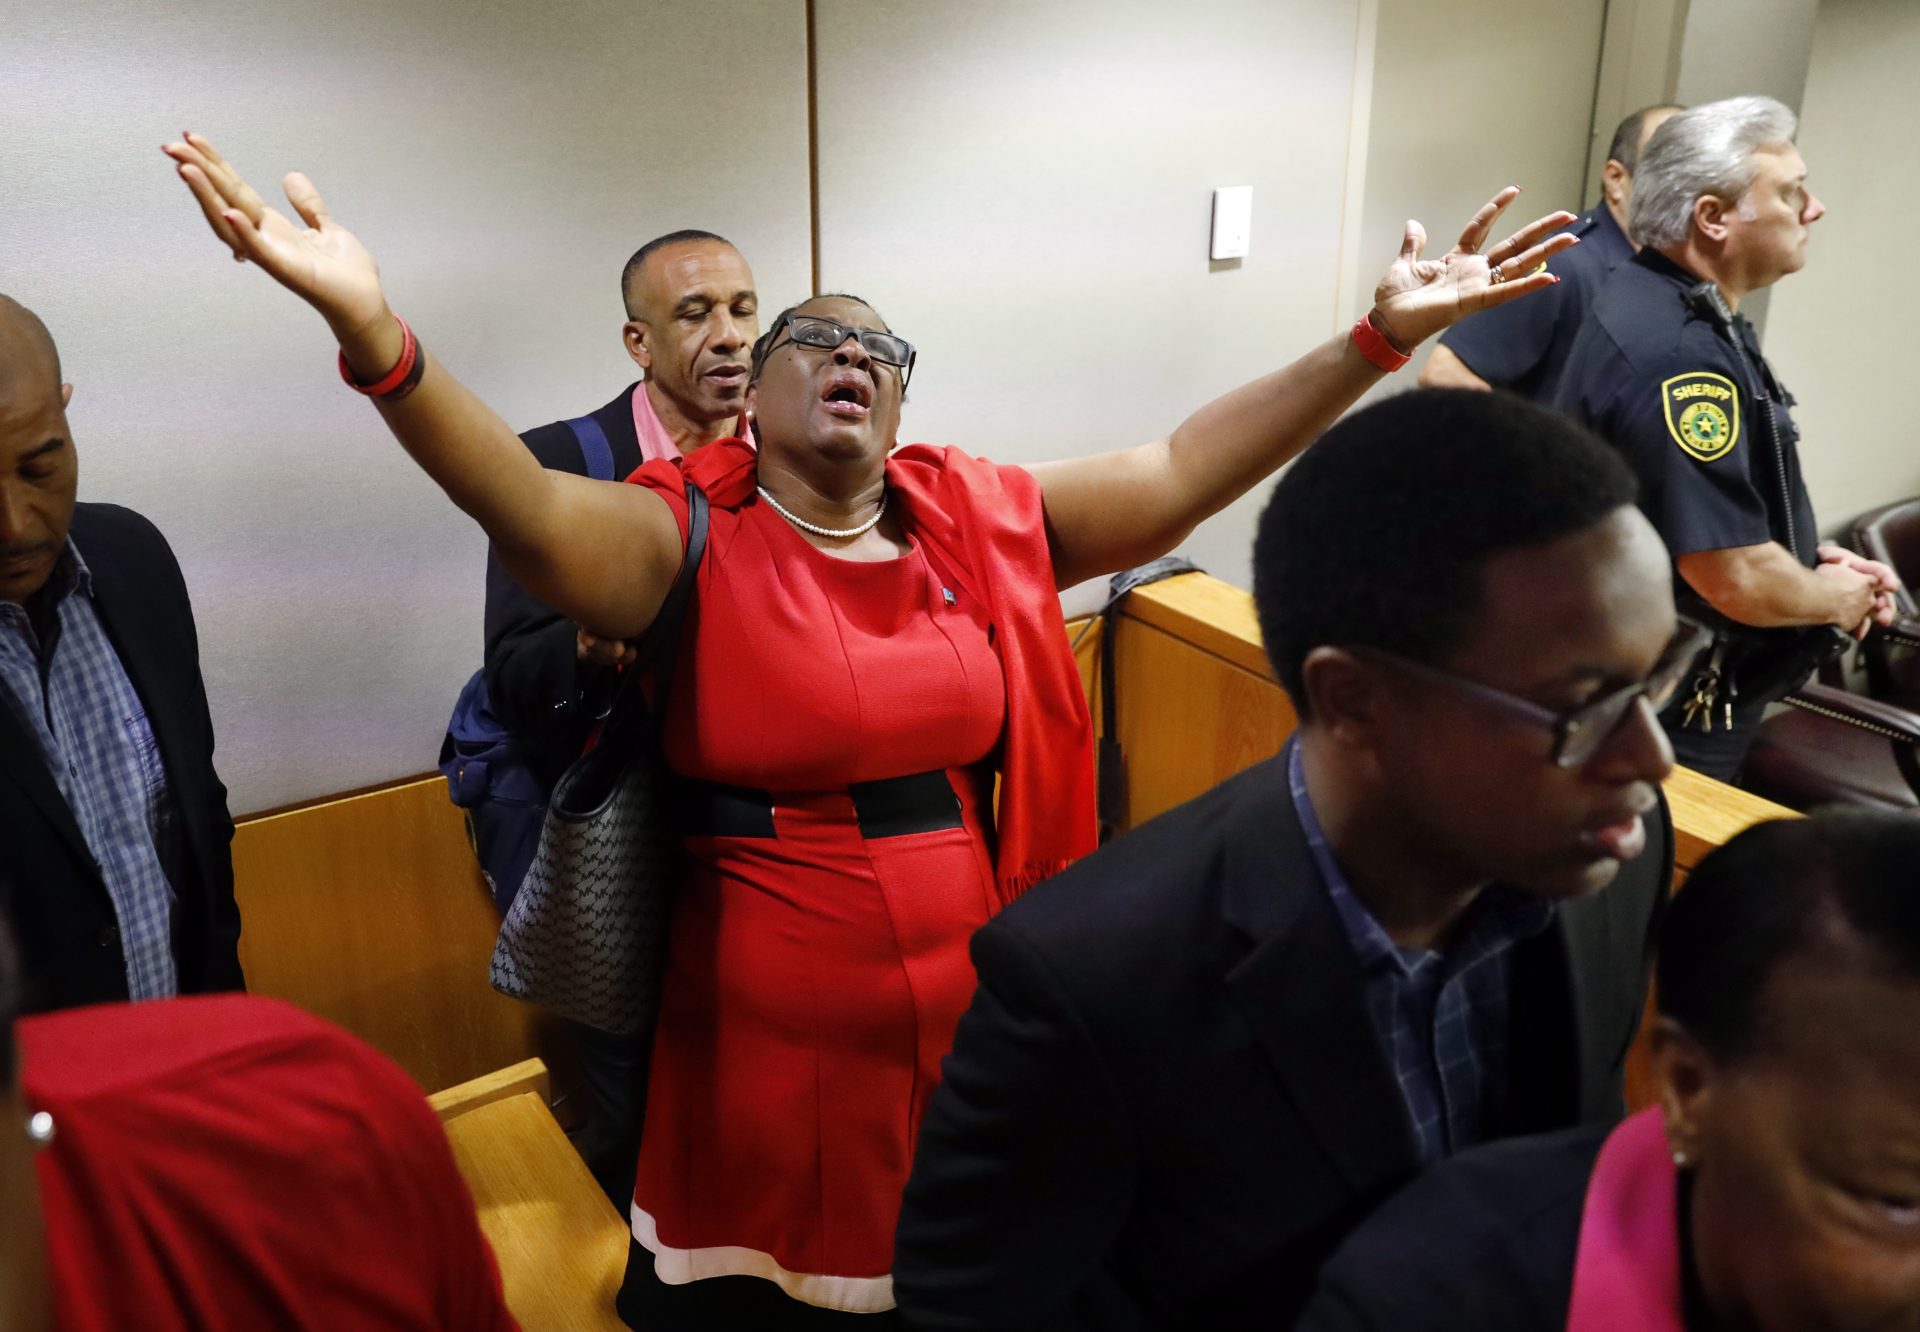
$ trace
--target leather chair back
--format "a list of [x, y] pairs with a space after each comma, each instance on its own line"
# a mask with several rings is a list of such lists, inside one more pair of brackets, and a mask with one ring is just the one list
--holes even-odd
[[1917, 611], [1910, 589], [1920, 578], [1920, 498], [1912, 498], [1878, 508], [1856, 518], [1852, 525], [1850, 546], [1862, 554], [1892, 566], [1906, 585], [1898, 595], [1903, 613], [1913, 615]]

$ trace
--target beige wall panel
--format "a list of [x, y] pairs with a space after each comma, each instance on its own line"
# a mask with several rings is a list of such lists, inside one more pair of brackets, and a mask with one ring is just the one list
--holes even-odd
[[1689, 0], [1610, 0], [1605, 9], [1604, 33], [1587, 162], [1585, 197], [1599, 198], [1601, 176], [1614, 127], [1632, 110], [1674, 99]]
[[1920, 211], [1920, 178], [1914, 170], [1913, 126], [1920, 117], [1920, 6], [1909, 0], [1824, 0], [1816, 26], [1798, 141], [1809, 166], [1809, 186], [1827, 203], [1829, 214], [1813, 228], [1808, 265], [1774, 287], [1765, 344], [1770, 362], [1800, 400], [1794, 415], [1803, 432], [1802, 459], [1818, 520], [1828, 530], [1866, 508], [1920, 493], [1920, 412], [1900, 382], [1899, 350], [1886, 357], [1864, 352], [1857, 331], [1904, 325], [1901, 313], [1920, 299], [1920, 278], [1893, 238], [1903, 220]]
[[1688, 105], [1758, 92], [1799, 107], [1808, 72], [1808, 52], [1822, 0], [1689, 0], [1676, 87], [1676, 98]]
[[[823, 284], [864, 294], [921, 353], [902, 438], [952, 444], [1001, 461], [1023, 463], [1132, 445], [1165, 433], [1209, 398], [1288, 361], [1332, 332], [1356, 27], [1356, 0], [1202, 0], [1173, 7], [1148, 0], [1040, 4], [818, 0], [820, 215]], [[1244, 583], [1258, 494], [1205, 525], [1183, 549], [1215, 574]], [[1212, 189], [1229, 185], [1254, 186], [1252, 249], [1244, 261], [1212, 266], [1207, 253]]]
[[82, 498], [121, 502], [148, 513], [173, 541], [194, 596], [224, 776], [238, 811], [270, 807], [429, 769], [456, 689], [480, 661], [483, 539], [394, 446], [372, 410], [338, 384], [326, 328], [270, 283], [224, 259], [157, 147], [187, 126], [206, 132], [269, 193], [286, 170], [304, 169], [383, 264], [393, 302], [438, 354], [520, 429], [599, 406], [633, 377], [619, 342], [618, 270], [635, 245], [664, 230], [698, 224], [735, 238], [771, 294], [802, 288], [808, 271], [805, 27], [799, 0], [433, 4], [412, 0], [256, 5], [236, 0], [14, 0], [0, 36], [0, 118], [10, 133], [0, 205], [0, 288], [36, 308], [54, 331], [77, 389], [71, 420], [82, 458]]
[[[1357, 255], [1360, 300], [1370, 299], [1373, 282], [1397, 249], [1406, 219], [1418, 218], [1429, 232], [1429, 254], [1449, 250], [1467, 218], [1500, 187], [1517, 183], [1525, 191], [1502, 220], [1512, 225], [1561, 207], [1580, 212], [1590, 203], [1582, 187], [1601, 47], [1605, 0], [1552, 0], [1526, 8], [1522, 22], [1513, 6], [1500, 0], [1380, 0], [1363, 221]], [[1387, 384], [1390, 391], [1410, 387], [1424, 361], [1424, 354]]]

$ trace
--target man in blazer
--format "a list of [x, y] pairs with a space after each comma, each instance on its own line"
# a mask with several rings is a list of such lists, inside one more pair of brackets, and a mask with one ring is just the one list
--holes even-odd
[[[646, 377], [585, 418], [538, 427], [521, 437], [545, 467], [620, 481], [645, 462], [682, 456], [716, 439], [743, 434], [748, 351], [760, 331], [752, 271], [734, 246], [711, 232], [683, 229], [651, 240], [630, 258], [621, 277], [625, 347]], [[490, 549], [486, 574], [484, 675], [490, 709], [510, 735], [534, 785], [543, 796], [581, 753], [614, 678], [610, 666], [633, 660], [633, 645], [599, 642], [516, 584]], [[583, 1155], [618, 1210], [630, 1205], [637, 1152], [641, 1040], [577, 1028], [591, 1113], [580, 1140]], [[486, 801], [470, 811], [474, 840], [491, 872], [496, 901], [506, 909], [536, 849], [544, 807], [522, 798]]]
[[116, 505], [76, 504], [77, 456], [65, 413], [73, 385], [62, 383], [55, 343], [33, 313], [0, 295], [0, 908], [16, 922], [24, 960], [27, 1011], [242, 988], [226, 794], [212, 763], [214, 743], [187, 589], [166, 540], [144, 517]]
[[929, 1329], [1286, 1327], [1309, 1292], [1316, 1267], [1369, 1208], [1422, 1167], [1480, 1140], [1618, 1116], [1623, 1060], [1642, 1013], [1652, 933], [1668, 887], [1673, 842], [1659, 788], [1672, 760], [1649, 704], [1688, 663], [1699, 637], [1675, 621], [1663, 546], [1635, 507], [1632, 475], [1579, 427], [1506, 395], [1429, 389], [1387, 399], [1339, 424], [1282, 479], [1261, 522], [1253, 565], [1264, 638], [1302, 724], [1282, 753], [1121, 839], [1018, 901], [974, 938], [979, 987], [926, 1115], [899, 1228], [894, 1289], [910, 1326]]
[[[579, 422], [553, 422], [521, 436], [544, 466], [582, 476], [596, 473], [592, 452], [603, 452], [605, 472], [620, 481], [647, 460], [681, 456], [714, 440], [743, 433], [747, 354], [759, 331], [757, 296], [748, 263], [731, 244], [710, 232], [683, 229], [654, 239], [636, 251], [623, 270], [621, 288], [628, 319], [622, 330], [625, 348], [646, 377]], [[592, 720], [583, 704], [602, 665], [631, 658], [631, 650], [596, 643], [509, 578], [489, 551], [485, 615], [485, 669], [491, 707], [551, 784], [580, 751]]]

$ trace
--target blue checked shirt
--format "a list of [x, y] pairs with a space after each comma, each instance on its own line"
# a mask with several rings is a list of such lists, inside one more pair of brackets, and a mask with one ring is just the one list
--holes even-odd
[[1399, 948], [1355, 895], [1332, 855], [1306, 787], [1298, 745], [1290, 754], [1289, 775], [1292, 798], [1317, 869], [1362, 968], [1371, 1022], [1387, 1053], [1411, 1121], [1421, 1162], [1430, 1164], [1486, 1138], [1497, 1120], [1507, 1086], [1508, 952], [1513, 945], [1544, 930], [1554, 917], [1552, 903], [1499, 885], [1485, 890], [1471, 907], [1448, 951]]
[[94, 609], [91, 573], [70, 540], [47, 585], [54, 611], [45, 641], [39, 639], [24, 606], [0, 600], [0, 695], [33, 737], [95, 860], [115, 910], [131, 999], [169, 997], [178, 991], [170, 931], [174, 894], [170, 873], [180, 866], [183, 844], [157, 742], [142, 705]]

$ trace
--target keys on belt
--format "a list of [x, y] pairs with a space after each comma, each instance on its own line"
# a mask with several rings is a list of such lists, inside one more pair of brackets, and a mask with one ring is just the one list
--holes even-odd
[[1737, 691], [1731, 677], [1724, 668], [1728, 641], [1723, 638], [1716, 642], [1708, 662], [1693, 680], [1692, 693], [1683, 711], [1682, 728], [1691, 728], [1697, 725], [1705, 733], [1713, 732], [1716, 710], [1720, 713], [1723, 728], [1731, 731], [1733, 704]]

